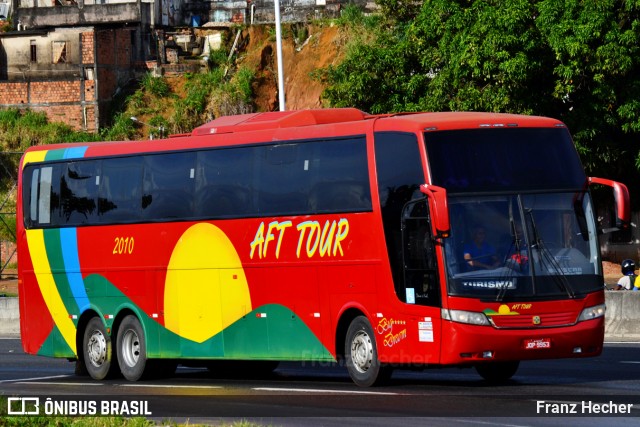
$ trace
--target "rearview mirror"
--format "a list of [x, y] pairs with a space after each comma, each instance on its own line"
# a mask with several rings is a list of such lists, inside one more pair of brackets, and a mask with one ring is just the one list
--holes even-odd
[[431, 219], [433, 235], [438, 238], [445, 238], [450, 236], [450, 222], [446, 189], [434, 185], [424, 184], [420, 186], [420, 191], [427, 196], [430, 205]]
[[616, 181], [594, 177], [589, 177], [589, 184], [598, 184], [610, 187], [613, 189], [613, 194], [615, 203], [616, 225], [616, 229], [625, 229], [630, 226], [631, 218], [629, 193], [626, 185]]

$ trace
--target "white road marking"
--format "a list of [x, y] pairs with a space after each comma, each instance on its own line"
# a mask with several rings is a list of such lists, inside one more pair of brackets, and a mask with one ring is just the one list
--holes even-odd
[[20, 381], [15, 384], [24, 384], [47, 385], [58, 385], [69, 386], [67, 385], [76, 386], [103, 386], [103, 383], [91, 382], [55, 382], [35, 381]]
[[173, 385], [151, 384], [117, 384], [117, 386], [124, 387], [137, 387], [160, 388], [185, 388], [206, 389], [222, 389], [222, 386], [211, 386], [189, 385]]
[[282, 388], [260, 387], [256, 387], [251, 390], [260, 391], [273, 391], [288, 392], [311, 393], [320, 393], [343, 394], [355, 394], [378, 395], [401, 395], [401, 393], [383, 392], [357, 391], [343, 390], [321, 389], [294, 388]]
[[17, 382], [25, 382], [43, 380], [49, 379], [62, 378], [70, 377], [73, 375], [59, 375], [55, 376], [43, 377], [30, 378], [12, 379], [4, 380], [0, 380], [0, 383]]

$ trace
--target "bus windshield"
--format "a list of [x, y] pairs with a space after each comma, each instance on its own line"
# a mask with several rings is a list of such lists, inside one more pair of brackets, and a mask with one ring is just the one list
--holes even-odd
[[450, 295], [488, 298], [500, 300], [543, 298], [575, 298], [602, 288], [602, 282], [592, 204], [589, 195], [583, 192], [498, 196], [458, 196], [450, 198], [451, 226], [451, 237], [445, 240], [445, 250], [447, 263], [448, 289]]
[[569, 189], [580, 189], [586, 187], [587, 179], [567, 128], [497, 128], [433, 132], [426, 132], [425, 137], [432, 184], [446, 188], [449, 195], [461, 192], [498, 192], [531, 191]]
[[592, 203], [589, 195], [585, 190], [586, 176], [567, 130], [563, 127], [550, 128], [481, 129], [425, 133], [433, 184], [445, 187], [449, 195], [451, 234], [444, 242], [449, 295], [504, 300], [547, 298], [575, 298], [603, 288]]

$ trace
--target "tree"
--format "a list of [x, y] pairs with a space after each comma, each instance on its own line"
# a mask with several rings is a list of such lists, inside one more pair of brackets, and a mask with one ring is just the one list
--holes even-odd
[[354, 106], [374, 113], [406, 111], [482, 110], [553, 116], [568, 124], [589, 173], [605, 175], [632, 184], [638, 180], [640, 116], [640, 25], [638, 1], [527, 0], [425, 0], [416, 14], [403, 3], [389, 0], [381, 0], [388, 19], [369, 37], [360, 37], [341, 64], [326, 71], [325, 77], [329, 84], [324, 97], [334, 106]]

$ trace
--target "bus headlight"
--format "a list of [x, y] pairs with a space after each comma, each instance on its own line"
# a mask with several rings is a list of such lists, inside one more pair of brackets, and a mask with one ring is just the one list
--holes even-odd
[[442, 319], [456, 322], [460, 323], [476, 325], [487, 326], [491, 325], [487, 317], [484, 313], [474, 312], [459, 310], [455, 310], [441, 309]]
[[583, 321], [589, 320], [597, 318], [604, 316], [606, 308], [605, 304], [598, 305], [586, 308], [582, 311], [578, 319], [578, 322]]

